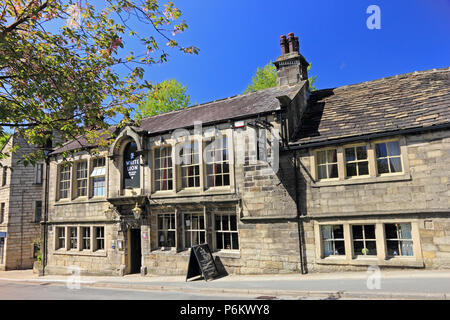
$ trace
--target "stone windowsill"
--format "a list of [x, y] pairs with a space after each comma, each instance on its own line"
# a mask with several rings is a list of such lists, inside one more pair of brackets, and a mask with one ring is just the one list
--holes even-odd
[[318, 264], [329, 265], [344, 265], [367, 266], [374, 265], [381, 266], [404, 267], [424, 267], [423, 261], [413, 258], [405, 257], [398, 257], [386, 259], [378, 259], [377, 257], [371, 258], [366, 257], [362, 258], [363, 257], [350, 260], [345, 259], [345, 257], [328, 257], [326, 258], [319, 259], [315, 262]]
[[89, 198], [83, 197], [85, 198], [70, 200], [59, 200], [54, 203], [55, 206], [63, 205], [78, 204], [94, 203], [103, 202], [107, 202], [106, 197], [93, 197]]
[[401, 174], [396, 174], [376, 176], [371, 177], [357, 178], [351, 178], [343, 180], [331, 180], [325, 181], [311, 182], [311, 187], [315, 188], [333, 186], [349, 185], [364, 184], [378, 183], [389, 182], [404, 181], [408, 181], [412, 179], [410, 173], [403, 173]]
[[99, 250], [94, 252], [86, 250], [78, 251], [80, 250], [57, 250], [53, 252], [56, 255], [66, 255], [81, 256], [100, 257], [107, 257], [107, 254], [105, 250]]
[[[166, 250], [159, 248], [157, 249], [153, 250], [152, 249], [151, 254], [164, 255], [172, 255], [189, 256], [190, 254], [190, 248], [187, 248], [177, 252], [175, 248], [169, 249], [171, 250]], [[212, 251], [213, 256], [218, 256], [222, 258], [234, 258], [236, 259], [241, 257], [240, 255], [240, 251], [238, 250], [219, 250], [217, 251]]]
[[237, 259], [241, 258], [241, 255], [239, 250], [219, 250], [211, 253], [221, 258], [228, 258]]

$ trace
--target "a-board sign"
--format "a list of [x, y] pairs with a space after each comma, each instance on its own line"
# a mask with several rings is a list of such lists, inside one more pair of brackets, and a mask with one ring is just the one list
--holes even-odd
[[190, 257], [187, 272], [186, 281], [190, 278], [201, 275], [203, 276], [204, 280], [214, 279], [216, 277], [220, 275], [211, 252], [209, 248], [208, 244], [202, 244], [191, 247]]

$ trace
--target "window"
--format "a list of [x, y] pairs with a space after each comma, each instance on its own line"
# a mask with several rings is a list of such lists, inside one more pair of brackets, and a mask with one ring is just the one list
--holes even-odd
[[3, 172], [2, 177], [2, 186], [5, 186], [7, 182], [7, 167], [3, 167], [2, 174]]
[[96, 250], [104, 250], [105, 239], [104, 238], [104, 227], [95, 227], [95, 234], [96, 246]]
[[181, 161], [181, 180], [182, 188], [200, 187], [200, 176], [199, 155], [199, 151], [198, 142], [194, 141], [183, 145], [180, 153]]
[[77, 249], [78, 245], [77, 247], [78, 240], [77, 233], [77, 228], [75, 227], [70, 227], [68, 228], [69, 238], [69, 250], [72, 249]]
[[70, 178], [70, 167], [68, 164], [64, 164], [60, 166], [59, 179], [59, 199], [69, 198]]
[[42, 201], [35, 201], [35, 222], [39, 222], [41, 221], [42, 213]]
[[362, 255], [366, 256], [373, 255], [377, 256], [376, 244], [375, 229], [375, 225], [352, 225], [353, 244], [354, 254], [357, 255]]
[[337, 153], [337, 149], [331, 149], [329, 150], [323, 150], [317, 152], [317, 171], [319, 180], [324, 179], [328, 179], [337, 178], [338, 176]]
[[63, 227], [57, 227], [56, 230], [57, 241], [57, 245], [56, 249], [61, 249], [66, 247], [65, 242], [65, 228]]
[[228, 148], [228, 141], [226, 135], [216, 140], [213, 138], [209, 143], [206, 148], [206, 168], [207, 186], [210, 187], [226, 186], [230, 185], [229, 161]]
[[76, 179], [77, 193], [77, 197], [84, 196], [88, 195], [87, 194], [87, 178], [88, 180], [87, 171], [87, 161], [81, 161], [83, 162], [78, 162], [76, 166]]
[[214, 227], [215, 231], [216, 247], [218, 249], [239, 249], [238, 236], [237, 225], [237, 221], [236, 214], [216, 214], [214, 219], [215, 221]]
[[411, 223], [397, 223], [395, 224], [385, 224], [385, 230], [387, 251], [387, 255], [391, 257], [396, 256], [413, 256], [413, 244], [411, 230]]
[[0, 206], [0, 223], [3, 223], [4, 222], [5, 214], [5, 203], [1, 203]]
[[375, 144], [376, 157], [377, 169], [378, 174], [402, 172], [402, 165], [400, 149], [399, 142], [397, 141], [388, 142], [380, 143]]
[[366, 146], [357, 146], [355, 147], [345, 148], [345, 159], [346, 177], [369, 175], [367, 150]]
[[321, 229], [323, 248], [323, 253], [324, 257], [335, 255], [345, 255], [345, 249], [344, 238], [343, 225], [322, 225]]
[[91, 245], [91, 232], [90, 227], [82, 227], [81, 230], [81, 238], [82, 236], [81, 249], [84, 250], [90, 250]]
[[175, 247], [175, 236], [176, 232], [175, 221], [175, 214], [159, 214], [157, 218], [158, 222], [158, 246], [162, 248], [163, 247]]
[[36, 165], [36, 169], [35, 182], [37, 184], [42, 184], [43, 178], [43, 165], [44, 164], [40, 163]]
[[172, 148], [169, 146], [164, 146], [154, 150], [154, 172], [155, 180], [154, 178], [155, 187], [155, 191], [169, 190], [173, 190], [173, 184], [172, 161]]
[[97, 196], [105, 196], [106, 194], [106, 181], [105, 174], [106, 176], [105, 158], [103, 157], [99, 158], [93, 159], [93, 168], [92, 172], [90, 176], [92, 180], [92, 196], [96, 197]]
[[185, 247], [187, 248], [207, 242], [206, 241], [206, 234], [205, 227], [204, 218], [203, 214], [184, 214], [185, 241]]

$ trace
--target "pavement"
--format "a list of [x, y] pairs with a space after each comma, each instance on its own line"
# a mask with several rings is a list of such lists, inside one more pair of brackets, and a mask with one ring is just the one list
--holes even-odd
[[151, 275], [143, 276], [136, 274], [122, 276], [73, 276], [51, 275], [41, 276], [33, 274], [32, 270], [15, 270], [11, 271], [0, 271], [0, 281], [24, 283], [36, 282], [42, 284], [64, 285], [70, 288], [76, 288], [80, 286], [96, 288], [112, 288], [136, 290], [171, 291], [201, 294], [222, 294], [251, 295], [266, 299], [276, 299], [284, 297], [307, 297], [321, 299], [350, 299], [441, 300], [450, 300], [450, 270], [391, 271], [361, 272], [311, 273], [304, 275], [299, 274], [255, 275], [230, 275], [207, 281], [200, 279], [191, 279], [187, 282], [185, 276], [155, 276]]

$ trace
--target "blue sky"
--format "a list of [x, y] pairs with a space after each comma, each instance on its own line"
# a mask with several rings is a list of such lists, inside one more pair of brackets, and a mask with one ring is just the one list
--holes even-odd
[[[311, 74], [317, 76], [316, 88], [321, 89], [357, 83], [409, 72], [450, 66], [450, 0], [399, 0], [391, 1], [361, 0], [339, 1], [288, 0], [284, 1], [248, 0], [209, 1], [203, 0], [176, 0], [175, 5], [180, 8], [189, 27], [186, 32], [176, 35], [176, 39], [185, 44], [194, 45], [200, 48], [199, 55], [193, 56], [171, 51], [168, 63], [147, 68], [145, 78], [153, 82], [174, 78], [186, 86], [192, 104], [206, 102], [240, 94], [245, 90], [257, 68], [275, 60], [280, 55], [279, 36], [293, 31], [299, 38], [300, 51], [312, 65]], [[370, 14], [366, 13], [367, 6], [377, 4], [381, 10], [381, 30], [369, 30], [365, 24]]]

